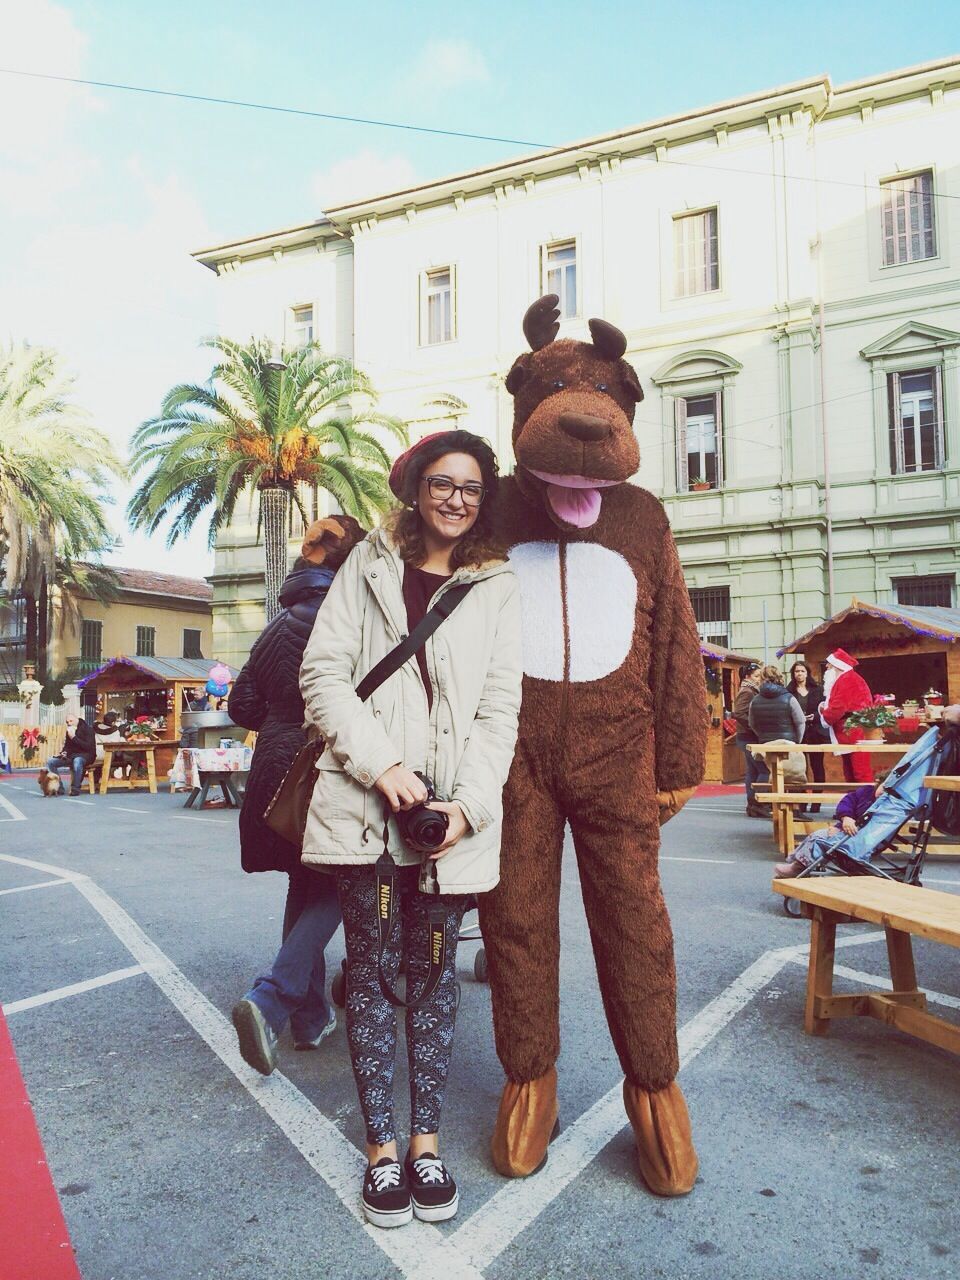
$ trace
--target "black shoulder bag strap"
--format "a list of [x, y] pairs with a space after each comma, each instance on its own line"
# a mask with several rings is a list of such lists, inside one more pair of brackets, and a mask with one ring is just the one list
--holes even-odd
[[470, 591], [474, 584], [470, 582], [452, 587], [445, 592], [409, 635], [369, 671], [357, 687], [356, 692], [361, 701], [366, 701], [377, 688], [422, 648], [430, 637]]
[[[429, 967], [422, 990], [415, 998], [404, 1000], [396, 994], [383, 969], [384, 950], [389, 944], [397, 908], [396, 875], [399, 869], [388, 850], [390, 808], [384, 803], [383, 851], [376, 865], [376, 879], [378, 934], [378, 979], [383, 996], [395, 1007], [416, 1009], [433, 995], [442, 976], [446, 957], [446, 908], [433, 903], [427, 910], [428, 926]], [[474, 583], [464, 583], [448, 589], [408, 636], [368, 672], [356, 689], [358, 696], [363, 702], [391, 675], [420, 650], [429, 638], [461, 602], [473, 587]]]

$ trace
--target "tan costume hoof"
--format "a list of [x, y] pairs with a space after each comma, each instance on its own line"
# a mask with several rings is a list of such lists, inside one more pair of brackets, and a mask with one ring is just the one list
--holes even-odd
[[549, 1143], [558, 1131], [557, 1073], [552, 1066], [544, 1075], [532, 1081], [518, 1084], [508, 1080], [502, 1092], [496, 1124], [491, 1143], [491, 1152], [494, 1165], [498, 1172], [505, 1177], [525, 1177], [538, 1171], [546, 1161]]
[[674, 1082], [659, 1091], [651, 1092], [624, 1081], [623, 1091], [626, 1110], [634, 1132], [641, 1174], [650, 1190], [660, 1196], [678, 1196], [688, 1194], [693, 1188], [698, 1170], [698, 1160], [693, 1144], [688, 1112], [681, 1088]]

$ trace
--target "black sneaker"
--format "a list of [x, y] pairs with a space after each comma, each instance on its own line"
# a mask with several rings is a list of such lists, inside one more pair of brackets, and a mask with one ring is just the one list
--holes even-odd
[[362, 1196], [362, 1207], [365, 1217], [371, 1224], [381, 1228], [394, 1228], [412, 1222], [413, 1214], [410, 1191], [404, 1170], [398, 1161], [383, 1156], [375, 1165], [368, 1165], [363, 1183]]
[[414, 1159], [408, 1151], [404, 1166], [409, 1185], [415, 1214], [421, 1221], [436, 1222], [446, 1220], [455, 1216], [458, 1210], [459, 1196], [457, 1185], [438, 1156], [428, 1151]]

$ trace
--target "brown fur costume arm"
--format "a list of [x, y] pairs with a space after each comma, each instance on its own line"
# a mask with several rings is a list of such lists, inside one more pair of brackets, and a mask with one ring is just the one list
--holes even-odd
[[[656, 785], [659, 793], [682, 792], [696, 787], [703, 780], [707, 731], [703, 665], [694, 616], [672, 533], [667, 526], [664, 530], [660, 556], [661, 576], [654, 605], [651, 642], [650, 687], [653, 700], [656, 760]], [[688, 796], [675, 796], [663, 806], [675, 812]]]

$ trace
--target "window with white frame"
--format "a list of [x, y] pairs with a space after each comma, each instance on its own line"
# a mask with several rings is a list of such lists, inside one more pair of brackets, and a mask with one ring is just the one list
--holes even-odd
[[937, 255], [933, 178], [932, 170], [926, 170], [906, 177], [898, 177], [881, 183], [882, 195], [881, 213], [882, 217], [883, 260], [885, 267], [933, 258]]
[[920, 607], [953, 607], [955, 586], [955, 574], [942, 574], [940, 575], [923, 575], [894, 579], [893, 584], [897, 605]]
[[893, 474], [940, 470], [944, 464], [944, 439], [940, 367], [888, 373], [890, 467]]
[[556, 294], [559, 299], [560, 319], [575, 318], [578, 314], [577, 266], [577, 252], [575, 239], [544, 245], [542, 251], [542, 294]]
[[448, 266], [425, 271], [422, 281], [422, 321], [421, 325], [422, 341], [425, 345], [433, 345], [453, 341], [455, 334], [455, 300], [454, 267]]
[[723, 481], [722, 448], [722, 393], [718, 391], [710, 394], [676, 398], [675, 402], [677, 469], [677, 492], [690, 492], [721, 488]]
[[136, 630], [136, 656], [147, 657], [155, 657], [155, 628], [151, 626], [145, 626], [137, 625]]
[[694, 612], [699, 636], [703, 641], [723, 647], [729, 647], [731, 605], [729, 586], [702, 588], [690, 588], [689, 593]]
[[293, 346], [300, 348], [305, 346], [312, 342], [314, 337], [314, 309], [312, 305], [300, 305], [292, 308], [290, 314], [290, 340]]
[[685, 297], [719, 290], [719, 256], [717, 207], [693, 213], [674, 216], [675, 285], [677, 297]]

